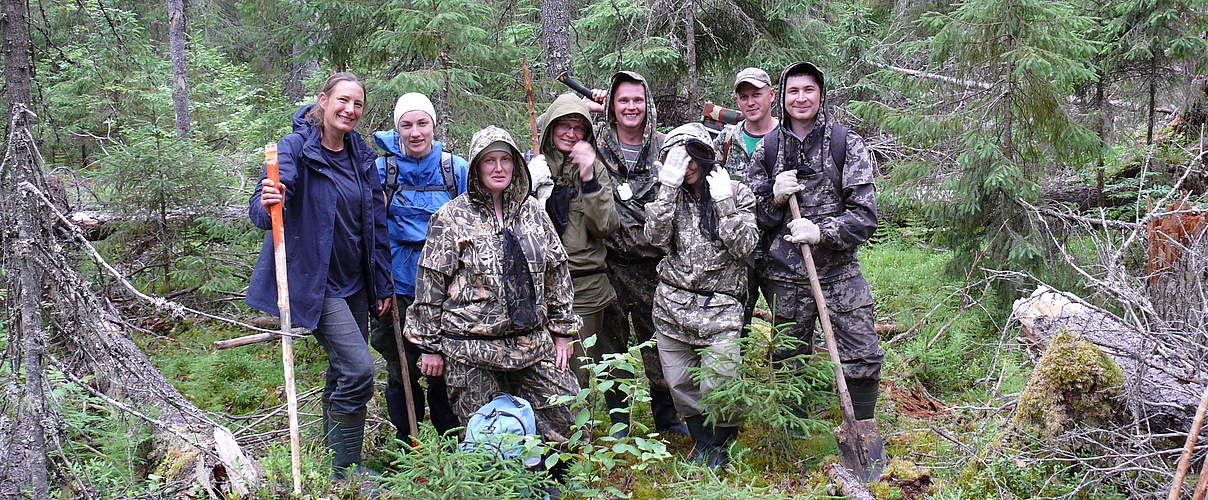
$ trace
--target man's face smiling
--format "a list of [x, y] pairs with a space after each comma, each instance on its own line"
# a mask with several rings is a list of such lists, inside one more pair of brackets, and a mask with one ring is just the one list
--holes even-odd
[[738, 87], [735, 94], [738, 107], [747, 121], [754, 122], [760, 122], [770, 114], [771, 106], [775, 96], [775, 90], [769, 86], [765, 86], [760, 88], [748, 82], [743, 82]]
[[644, 126], [646, 115], [646, 95], [644, 86], [640, 83], [634, 82], [623, 82], [617, 85], [612, 98], [612, 108], [618, 127], [630, 130], [639, 129]]
[[784, 99], [786, 114], [795, 121], [812, 124], [820, 108], [821, 89], [814, 77], [807, 74], [788, 76], [785, 87]]

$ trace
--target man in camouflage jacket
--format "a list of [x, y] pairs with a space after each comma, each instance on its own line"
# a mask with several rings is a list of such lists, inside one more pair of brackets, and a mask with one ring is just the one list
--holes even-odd
[[[715, 147], [720, 153], [726, 169], [734, 179], [745, 182], [750, 159], [758, 143], [766, 134], [779, 125], [778, 120], [773, 116], [772, 109], [776, 96], [776, 92], [767, 73], [760, 68], [748, 67], [737, 73], [734, 84], [735, 102], [736, 109], [742, 113], [744, 119], [735, 125], [726, 125], [716, 138]], [[743, 325], [749, 325], [759, 297], [759, 281], [755, 269], [762, 264], [763, 255], [758, 246], [748, 259], [749, 271], [743, 318]]]
[[[825, 106], [824, 74], [809, 62], [799, 62], [786, 67], [780, 80], [782, 123], [760, 142], [752, 156], [747, 176], [757, 200], [755, 213], [760, 227], [766, 234], [766, 258], [758, 270], [764, 296], [775, 306], [774, 319], [780, 334], [791, 335], [803, 341], [798, 351], [776, 353], [779, 360], [812, 349], [817, 312], [799, 246], [809, 243], [832, 321], [845, 376], [858, 419], [872, 418], [884, 354], [874, 329], [873, 299], [857, 258], [857, 247], [873, 236], [877, 223], [873, 170], [864, 141], [853, 131], [831, 121]], [[798, 198], [802, 218], [792, 220], [787, 202], [790, 196]]]
[[[676, 408], [684, 418], [694, 440], [698, 460], [716, 468], [728, 462], [727, 444], [737, 433], [739, 423], [723, 415], [715, 415], [715, 426], [706, 426], [699, 400], [726, 379], [736, 377], [740, 353], [736, 340], [743, 326], [742, 315], [747, 278], [746, 258], [758, 242], [759, 235], [753, 212], [755, 197], [747, 186], [732, 179], [719, 162], [708, 131], [699, 122], [676, 127], [669, 135], [664, 149], [667, 155], [660, 172], [657, 198], [646, 206], [647, 220], [644, 231], [650, 242], [667, 252], [658, 267], [660, 281], [656, 290], [653, 314], [659, 353]], [[699, 381], [694, 380], [692, 371], [703, 368]]]
[[[603, 119], [597, 123], [595, 136], [597, 148], [611, 178], [621, 228], [607, 239], [609, 277], [618, 295], [623, 315], [609, 320], [608, 324], [615, 325], [616, 344], [625, 347], [632, 336], [639, 344], [652, 338], [654, 330], [652, 320], [653, 294], [658, 279], [656, 266], [663, 252], [649, 242], [642, 231], [646, 220], [645, 206], [656, 197], [658, 158], [665, 136], [656, 131], [656, 111], [646, 80], [636, 72], [622, 71], [614, 74], [608, 91], [593, 90], [594, 98], [604, 105], [585, 99], [585, 103], [593, 112], [602, 112]], [[657, 348], [642, 349], [643, 364], [650, 383], [652, 413], [656, 429], [664, 433], [687, 434], [687, 429], [678, 417], [659, 361]], [[614, 415], [616, 421], [628, 421], [628, 415]]]
[[[538, 416], [538, 431], [550, 438], [567, 437], [573, 418], [568, 405], [551, 406], [549, 395], [576, 395], [580, 388], [567, 363], [570, 353], [569, 342], [581, 323], [572, 310], [573, 293], [566, 252], [548, 216], [529, 195], [530, 184], [525, 163], [510, 134], [496, 127], [489, 127], [475, 134], [470, 142], [469, 190], [440, 208], [431, 219], [417, 275], [415, 301], [408, 309], [405, 336], [422, 350], [421, 371], [424, 375], [445, 377], [453, 410], [465, 425], [470, 415], [492, 399], [493, 392], [505, 391], [528, 400]], [[483, 156], [502, 147], [511, 152], [514, 166], [510, 182], [502, 193], [502, 224], [497, 219], [491, 194], [485, 189], [479, 164]], [[522, 272], [531, 276], [531, 292], [525, 308], [516, 309], [511, 291], [522, 276], [507, 273], [519, 262]], [[507, 254], [507, 234], [515, 237], [517, 253]], [[527, 312], [520, 321], [518, 311]]]

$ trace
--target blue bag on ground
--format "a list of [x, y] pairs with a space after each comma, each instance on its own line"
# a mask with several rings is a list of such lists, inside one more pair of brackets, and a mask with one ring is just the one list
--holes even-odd
[[535, 415], [530, 403], [524, 399], [507, 393], [497, 393], [493, 399], [471, 415], [466, 426], [465, 435], [462, 445], [464, 449], [493, 453], [501, 460], [511, 459], [524, 455], [523, 460], [526, 467], [535, 466], [541, 460], [539, 447], [531, 447], [527, 452], [524, 443], [527, 437], [537, 438]]

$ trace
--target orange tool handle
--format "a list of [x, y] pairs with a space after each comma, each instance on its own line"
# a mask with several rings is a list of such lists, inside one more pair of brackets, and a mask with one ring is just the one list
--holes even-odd
[[267, 178], [271, 180], [273, 184], [282, 194], [283, 199], [282, 203], [272, 205], [269, 210], [272, 223], [273, 239], [275, 249], [280, 247], [284, 240], [283, 219], [284, 190], [280, 183], [279, 176], [278, 151], [276, 143], [270, 143], [265, 145], [264, 151], [265, 157], [265, 163]]

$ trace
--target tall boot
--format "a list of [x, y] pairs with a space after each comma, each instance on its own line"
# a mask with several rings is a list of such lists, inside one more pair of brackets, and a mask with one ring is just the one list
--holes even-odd
[[[629, 436], [629, 430], [630, 416], [628, 412], [628, 405], [625, 400], [626, 396], [624, 392], [615, 387], [604, 394], [605, 403], [609, 411], [609, 419], [612, 424], [620, 423], [624, 423], [625, 427], [612, 434], [615, 439], [622, 439]], [[613, 412], [614, 409], [622, 409], [627, 410], [622, 412]]]
[[879, 393], [879, 379], [850, 379], [846, 379], [852, 402], [854, 415], [857, 420], [861, 420], [870, 419], [874, 417], [876, 401]]
[[665, 435], [672, 435], [689, 436], [690, 434], [688, 427], [679, 418], [671, 396], [668, 390], [658, 390], [652, 387], [651, 390], [651, 409], [656, 431]]
[[686, 418], [685, 422], [694, 443], [694, 451], [691, 458], [692, 463], [707, 463], [709, 457], [712, 453], [712, 438], [711, 429], [704, 425], [704, 415], [698, 415]]
[[332, 465], [334, 480], [343, 480], [354, 474], [361, 473], [372, 475], [376, 475], [373, 471], [361, 466], [366, 412], [365, 408], [355, 413], [344, 413], [330, 412], [331, 428], [327, 445], [333, 451]]
[[330, 394], [324, 391], [321, 397], [322, 425], [323, 423], [323, 441], [325, 445], [330, 447], [331, 431], [332, 425], [329, 410], [330, 412]]
[[724, 467], [730, 463], [728, 452], [729, 447], [732, 441], [737, 435], [739, 426], [712, 426], [711, 443], [712, 455], [708, 457], [707, 465], [712, 468], [719, 468]]

